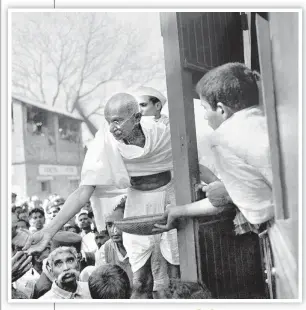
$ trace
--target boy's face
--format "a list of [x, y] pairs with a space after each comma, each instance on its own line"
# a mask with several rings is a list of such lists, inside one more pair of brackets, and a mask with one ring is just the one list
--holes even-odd
[[147, 96], [138, 96], [137, 99], [140, 109], [142, 115], [145, 116], [156, 116], [156, 115], [159, 111], [161, 107], [160, 108], [161, 103], [159, 102], [158, 102], [154, 104], [149, 98], [151, 97]]
[[205, 113], [204, 118], [207, 120], [210, 127], [215, 130], [223, 123], [225, 119], [224, 120], [223, 114], [221, 109], [217, 107], [217, 109], [215, 110], [213, 110], [209, 103], [202, 97], [201, 98], [201, 104], [205, 111]]
[[35, 212], [31, 214], [30, 224], [33, 228], [34, 227], [38, 230], [42, 229], [43, 226], [45, 222], [45, 217], [39, 212]]

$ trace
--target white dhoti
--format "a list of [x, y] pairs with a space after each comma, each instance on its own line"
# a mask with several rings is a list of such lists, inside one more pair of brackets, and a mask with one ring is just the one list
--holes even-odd
[[[133, 272], [135, 272], [145, 265], [148, 259], [151, 258], [151, 268], [154, 281], [154, 290], [158, 290], [158, 286], [163, 286], [168, 284], [167, 265], [166, 261], [175, 265], [179, 265], [179, 254], [177, 240], [177, 231], [175, 229], [161, 234], [146, 236], [135, 235], [126, 233], [123, 233], [123, 242], [127, 252]], [[124, 217], [128, 217], [164, 213], [167, 204], [174, 204], [174, 190], [172, 182], [156, 190], [146, 191], [140, 191], [135, 189], [129, 188], [128, 191]]]

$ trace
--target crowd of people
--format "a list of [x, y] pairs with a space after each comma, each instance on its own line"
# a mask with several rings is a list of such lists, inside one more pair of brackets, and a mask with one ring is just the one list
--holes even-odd
[[[32, 255], [28, 255], [22, 250], [29, 236], [34, 232], [42, 230], [45, 224], [51, 222], [59, 212], [65, 201], [62, 197], [55, 194], [51, 196], [43, 202], [35, 196], [26, 201], [16, 202], [16, 194], [12, 192], [12, 299], [76, 299], [80, 298], [91, 299], [129, 299], [132, 293], [133, 281], [133, 274], [122, 238], [122, 232], [115, 226], [114, 221], [123, 219], [126, 199], [126, 195], [106, 218], [105, 229], [100, 231], [97, 230], [90, 202], [83, 206], [80, 212], [65, 224], [53, 237], [48, 245], [42, 253]], [[206, 298], [210, 297], [209, 291], [200, 284], [188, 283], [184, 282], [179, 285], [178, 279], [172, 279], [171, 286], [165, 293], [166, 298], [172, 298], [175, 294], [181, 298], [189, 298], [194, 295], [200, 298]]]
[[[259, 104], [258, 75], [241, 63], [229, 63], [211, 70], [198, 82], [196, 90], [200, 96], [208, 124], [215, 130], [209, 140], [214, 162], [206, 166], [200, 161], [201, 181], [198, 188], [206, 193], [206, 199], [177, 207], [175, 199], [170, 129], [169, 119], [160, 113], [167, 98], [154, 89], [143, 87], [132, 93], [120, 93], [111, 97], [105, 106], [104, 115], [108, 125], [99, 130], [87, 151], [82, 170], [80, 186], [65, 200], [55, 194], [43, 203], [35, 197], [22, 205], [16, 205], [16, 196], [12, 194], [12, 298], [69, 299], [87, 298], [100, 299], [110, 299], [129, 298], [136, 299], [157, 298], [211, 298], [211, 294], [203, 283], [192, 283], [181, 281], [180, 276], [176, 220], [181, 217], [215, 215], [230, 207], [238, 210], [234, 221], [236, 234], [259, 233], [264, 229], [271, 230], [273, 226], [272, 176], [266, 120]], [[156, 224], [151, 235], [133, 235], [121, 231], [114, 222], [129, 217], [150, 215], [164, 212], [165, 225]], [[127, 194], [115, 205], [102, 224], [99, 216], [93, 216], [106, 207], [103, 197], [116, 196], [122, 189]]]

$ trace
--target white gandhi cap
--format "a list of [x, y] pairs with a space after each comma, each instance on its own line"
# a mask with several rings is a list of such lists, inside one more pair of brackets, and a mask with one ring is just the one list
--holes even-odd
[[138, 101], [140, 96], [147, 96], [156, 97], [161, 103], [163, 107], [167, 100], [165, 96], [161, 93], [155, 89], [150, 87], [140, 87], [133, 91], [132, 94]]

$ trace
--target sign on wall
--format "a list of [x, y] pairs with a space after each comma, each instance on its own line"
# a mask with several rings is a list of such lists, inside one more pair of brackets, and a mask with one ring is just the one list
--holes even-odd
[[55, 176], [62, 175], [66, 175], [73, 176], [78, 174], [77, 168], [76, 166], [72, 166], [54, 165], [39, 165], [39, 174], [42, 175]]

